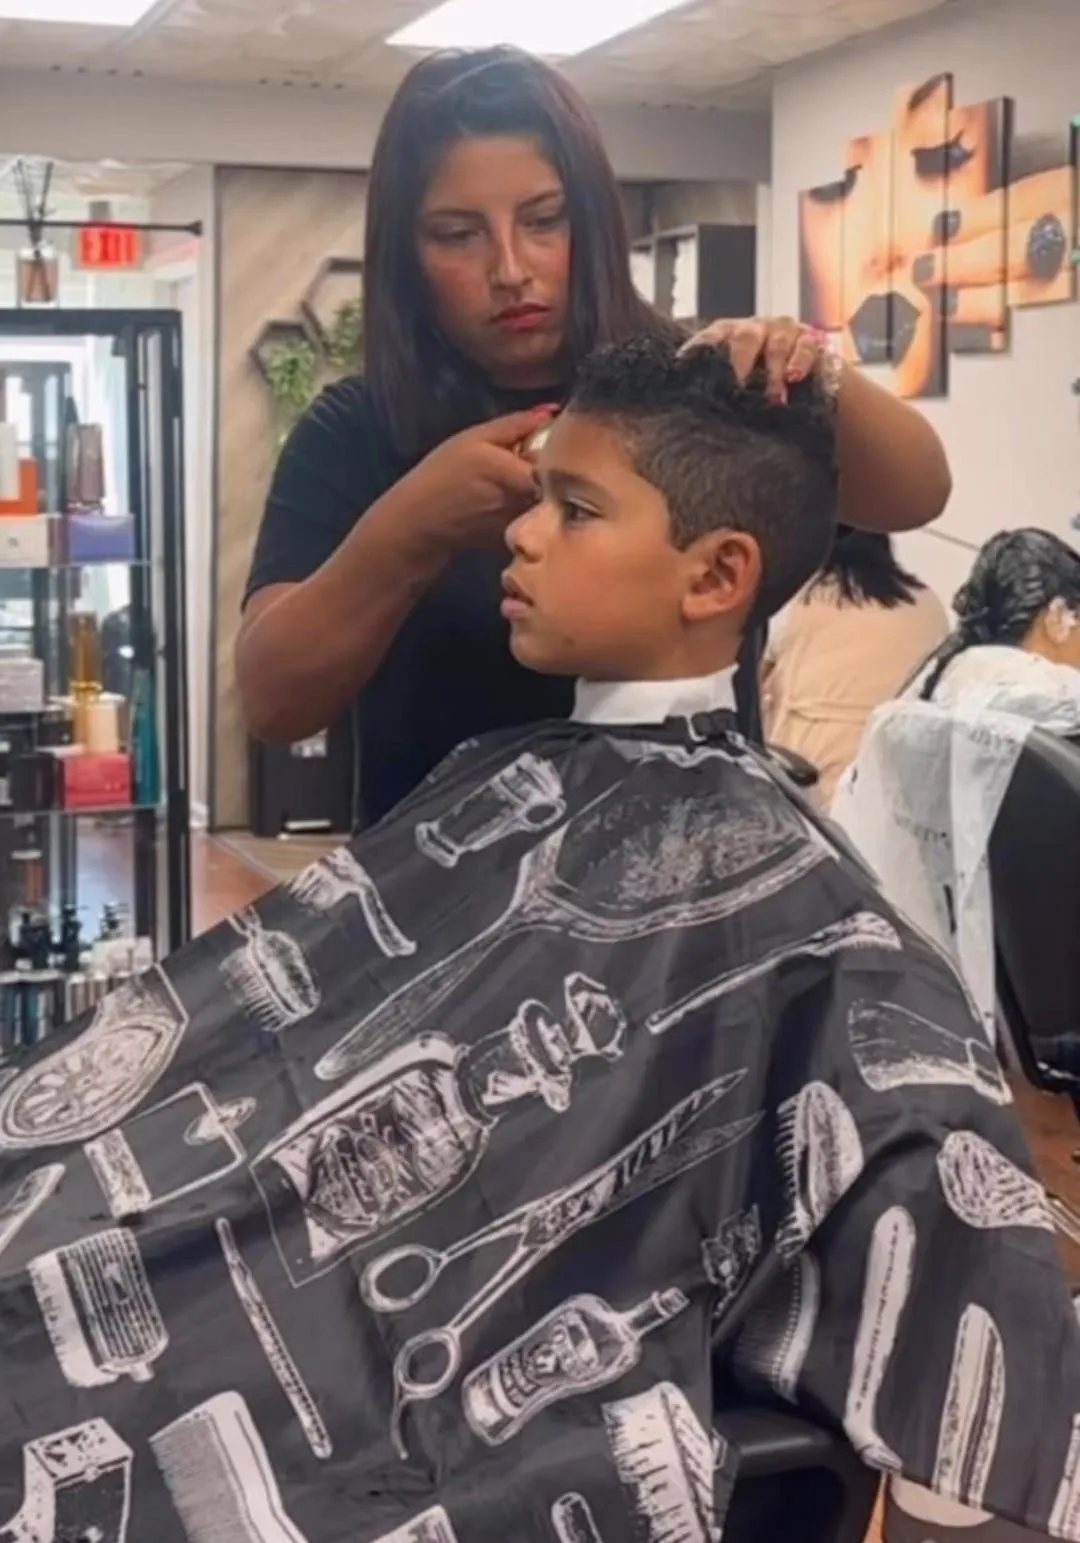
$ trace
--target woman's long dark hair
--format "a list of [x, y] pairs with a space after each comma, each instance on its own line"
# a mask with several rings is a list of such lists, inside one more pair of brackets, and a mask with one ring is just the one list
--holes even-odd
[[875, 604], [887, 608], [914, 603], [918, 593], [926, 587], [917, 577], [901, 567], [896, 559], [889, 535], [855, 530], [846, 530], [837, 535], [826, 562], [806, 592], [807, 596], [822, 588], [832, 591], [840, 602], [855, 605]]
[[950, 662], [968, 647], [991, 644], [1020, 646], [1041, 614], [1058, 597], [1080, 611], [1080, 554], [1059, 538], [1035, 527], [997, 533], [981, 548], [968, 579], [954, 597], [953, 608], [959, 620], [956, 629], [937, 652], [920, 692], [921, 700], [930, 700]]
[[570, 371], [597, 344], [624, 340], [641, 331], [675, 337], [682, 331], [644, 302], [631, 283], [629, 234], [619, 188], [594, 119], [574, 88], [552, 67], [516, 49], [502, 47], [472, 52], [438, 53], [419, 62], [402, 83], [385, 116], [374, 152], [367, 197], [364, 320], [365, 375], [374, 408], [399, 455], [415, 459], [455, 432], [493, 412], [492, 390], [479, 370], [450, 343], [436, 325], [417, 251], [417, 213], [430, 180], [446, 150], [461, 137], [476, 135], [525, 136], [535, 140], [562, 180], [566, 195], [572, 245], [567, 357]]

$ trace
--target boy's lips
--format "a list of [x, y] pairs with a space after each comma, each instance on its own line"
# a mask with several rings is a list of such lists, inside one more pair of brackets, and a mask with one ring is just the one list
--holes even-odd
[[534, 603], [508, 570], [502, 577], [504, 596], [501, 606], [501, 614], [508, 620], [518, 619], [532, 609]]

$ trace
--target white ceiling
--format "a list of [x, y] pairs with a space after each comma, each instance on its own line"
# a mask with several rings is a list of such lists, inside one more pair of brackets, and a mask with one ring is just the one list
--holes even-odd
[[[433, 0], [160, 0], [141, 25], [121, 34], [112, 29], [0, 21], [0, 59], [4, 67], [172, 77], [222, 83], [237, 82], [330, 89], [360, 89], [380, 97], [388, 95], [410, 62], [410, 55], [384, 45], [382, 38], [432, 7]], [[783, 64], [883, 26], [932, 10], [949, 0], [691, 0], [674, 13], [636, 29], [565, 65], [567, 72], [594, 102], [613, 105], [648, 103], [739, 106], [762, 105], [769, 72]]]

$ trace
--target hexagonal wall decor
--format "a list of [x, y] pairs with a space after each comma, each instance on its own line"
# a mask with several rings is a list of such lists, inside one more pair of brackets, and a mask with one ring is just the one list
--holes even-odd
[[293, 321], [273, 320], [264, 324], [250, 350], [250, 356], [265, 380], [270, 383], [270, 362], [275, 350], [284, 345], [306, 343], [312, 346], [318, 346], [318, 340], [312, 336], [310, 327], [306, 320]]
[[331, 256], [323, 262], [301, 301], [301, 311], [312, 331], [324, 348], [329, 345], [335, 320], [343, 306], [360, 302], [362, 294], [363, 259]]

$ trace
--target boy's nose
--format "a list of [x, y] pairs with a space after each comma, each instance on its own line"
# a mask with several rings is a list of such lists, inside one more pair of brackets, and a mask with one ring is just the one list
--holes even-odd
[[544, 506], [541, 500], [515, 519], [507, 526], [505, 534], [506, 545], [513, 555], [528, 560], [533, 560], [537, 557], [542, 540], [542, 517]]

